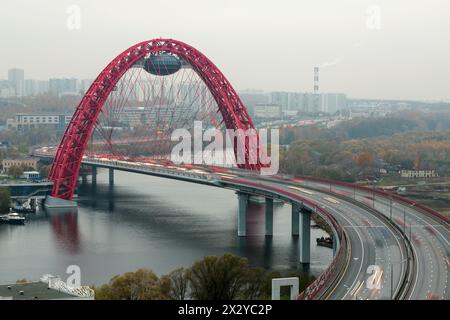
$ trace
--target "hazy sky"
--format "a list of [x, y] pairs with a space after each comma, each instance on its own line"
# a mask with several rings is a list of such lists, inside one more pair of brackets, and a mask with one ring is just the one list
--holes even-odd
[[[313, 91], [313, 66], [320, 65], [320, 90], [326, 92], [343, 92], [352, 97], [378, 98], [450, 100], [450, 0], [270, 0], [128, 0], [124, 1], [102, 0], [2, 0], [0, 6], [0, 78], [7, 78], [7, 70], [13, 66], [25, 69], [25, 78], [46, 79], [52, 77], [94, 78], [117, 54], [139, 41], [160, 37], [169, 37], [191, 44], [209, 57], [224, 73], [237, 90], [248, 89], [299, 91]], [[74, 24], [73, 5], [80, 9], [80, 29], [73, 29]]]

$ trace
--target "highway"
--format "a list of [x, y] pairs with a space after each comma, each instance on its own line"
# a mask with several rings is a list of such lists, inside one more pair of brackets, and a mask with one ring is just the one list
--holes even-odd
[[[434, 218], [411, 205], [392, 201], [392, 221], [405, 230], [405, 235], [409, 238], [413, 248], [416, 262], [415, 278], [411, 288], [410, 299], [450, 299], [450, 294], [447, 288], [449, 280], [450, 231], [448, 223]], [[360, 202], [373, 207], [378, 211], [384, 214], [387, 218], [391, 218], [391, 199], [369, 192], [331, 184], [331, 192], [345, 195], [351, 197]], [[316, 189], [330, 190], [330, 184], [326, 183], [303, 180], [299, 185]]]
[[[327, 194], [316, 192], [309, 199], [324, 207], [338, 222], [346, 231], [351, 243], [351, 252], [350, 263], [341, 283], [329, 298], [334, 299], [391, 299], [391, 291], [390, 266], [393, 261], [400, 261], [404, 260], [406, 255], [405, 248], [399, 240], [397, 232], [387, 222], [372, 214], [368, 214], [359, 207], [349, 202], [340, 199], [335, 203], [331, 203], [325, 199], [330, 198]], [[394, 274], [392, 296], [397, 292], [403, 280], [405, 269], [403, 264], [402, 268]], [[367, 283], [369, 276], [369, 266], [379, 266], [376, 276], [374, 280], [376, 282], [373, 289], [369, 289]], [[377, 289], [377, 283], [381, 289]]]
[[[396, 296], [405, 277], [405, 266], [407, 258], [406, 250], [398, 230], [391, 226], [387, 219], [376, 215], [351, 202], [338, 198], [332, 197], [327, 193], [316, 190], [312, 191], [305, 188], [296, 188], [294, 183], [266, 181], [261, 185], [270, 185], [288, 191], [292, 191], [317, 204], [330, 213], [345, 230], [350, 241], [351, 253], [348, 265], [336, 288], [326, 298], [335, 300], [346, 299], [389, 299]], [[262, 182], [257, 178], [247, 174], [238, 176], [240, 180], [246, 180], [256, 182]], [[393, 273], [393, 278], [391, 279], [391, 267], [398, 261], [404, 261]]]
[[321, 298], [332, 299], [389, 299], [393, 298], [410, 299], [450, 299], [447, 288], [449, 263], [450, 232], [448, 223], [432, 216], [421, 209], [398, 200], [371, 192], [328, 182], [310, 180], [305, 178], [295, 179], [284, 176], [263, 177], [250, 171], [235, 169], [223, 169], [201, 166], [182, 166], [112, 159], [83, 157], [83, 164], [128, 171], [240, 190], [241, 185], [252, 186], [257, 194], [261, 190], [261, 195], [278, 194], [280, 198], [292, 202], [292, 195], [297, 195], [329, 213], [345, 232], [349, 247], [347, 261], [333, 287]]

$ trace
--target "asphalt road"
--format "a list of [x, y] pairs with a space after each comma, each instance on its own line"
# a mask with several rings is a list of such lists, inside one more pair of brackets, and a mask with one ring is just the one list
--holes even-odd
[[[392, 216], [392, 221], [401, 227], [411, 242], [415, 256], [416, 266], [414, 281], [411, 288], [409, 299], [450, 299], [450, 294], [448, 288], [450, 262], [449, 264], [450, 248], [450, 232], [449, 225], [432, 217], [413, 206], [394, 201], [392, 201], [392, 215], [391, 214], [391, 199], [372, 193], [340, 186], [332, 185], [330, 191], [343, 195], [347, 196], [374, 208], [389, 218]], [[321, 188], [324, 190], [330, 190], [330, 184], [307, 181], [299, 183], [306, 187]]]
[[[406, 261], [406, 250], [401, 238], [401, 234], [386, 221], [366, 209], [337, 197], [332, 197], [328, 193], [300, 188], [296, 189], [291, 187], [298, 185], [282, 181], [278, 182], [265, 180], [263, 185], [271, 185], [299, 195], [319, 205], [332, 215], [341, 226], [346, 230], [351, 246], [351, 255], [349, 264], [343, 276], [338, 285], [328, 298], [337, 300], [344, 299], [390, 299], [398, 290], [405, 275], [405, 264], [400, 263], [397, 268], [397, 262]], [[240, 175], [239, 179], [262, 183], [261, 180], [255, 179], [247, 175]]]

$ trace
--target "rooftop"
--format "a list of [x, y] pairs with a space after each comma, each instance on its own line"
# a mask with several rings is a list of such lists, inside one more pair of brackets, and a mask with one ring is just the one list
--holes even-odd
[[[16, 284], [4, 285], [0, 285], [0, 298], [5, 298], [12, 297], [13, 300], [28, 300], [39, 299], [43, 300], [60, 299], [72, 299], [77, 298], [72, 295], [67, 294], [53, 289], [48, 288], [48, 284], [41, 282], [30, 282], [32, 283]], [[23, 294], [19, 293], [23, 290]]]
[[29, 113], [17, 113], [14, 115], [29, 116], [71, 116], [72, 114], [73, 113], [65, 112], [33, 112]]
[[23, 156], [25, 157], [10, 158], [12, 157], [5, 158], [2, 160], [12, 160], [16, 161], [27, 160], [39, 160], [39, 158], [37, 157], [27, 156]]

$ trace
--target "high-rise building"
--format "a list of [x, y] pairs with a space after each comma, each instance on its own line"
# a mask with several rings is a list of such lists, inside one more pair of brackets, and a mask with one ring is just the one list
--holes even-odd
[[10, 83], [14, 83], [18, 81], [24, 81], [24, 70], [22, 69], [14, 68], [8, 70], [8, 80]]
[[27, 79], [25, 80], [24, 81], [24, 95], [27, 96], [33, 96], [37, 94], [38, 92], [37, 81], [32, 79]]
[[306, 113], [315, 113], [316, 111], [316, 95], [313, 93], [304, 93], [302, 96], [302, 106], [301, 111], [305, 112]]
[[271, 104], [281, 105], [282, 111], [283, 111], [288, 109], [289, 97], [288, 92], [272, 92], [271, 95]]
[[24, 94], [24, 70], [22, 69], [14, 68], [9, 70], [8, 71], [8, 81], [11, 87], [14, 91], [15, 92], [14, 96], [23, 96]]
[[40, 94], [44, 94], [49, 92], [49, 81], [45, 80], [37, 80], [37, 93]]
[[4, 98], [9, 97], [12, 90], [11, 88], [8, 80], [0, 80], [0, 98]]
[[347, 108], [347, 98], [345, 94], [339, 93], [322, 93], [320, 96], [320, 111], [325, 113], [332, 114], [336, 113], [336, 112]]
[[304, 98], [304, 94], [300, 92], [289, 92], [288, 95], [288, 105], [287, 110], [292, 111], [299, 111], [303, 109]]
[[53, 78], [49, 80], [49, 92], [55, 95], [72, 94], [78, 94], [77, 87], [77, 79], [73, 78], [67, 79], [68, 78], [57, 79]]
[[81, 80], [80, 81], [80, 85], [79, 89], [84, 95], [89, 88], [93, 82], [93, 80], [91, 79], [83, 79]]
[[[320, 112], [332, 114], [339, 110], [347, 108], [347, 98], [345, 94], [339, 93], [329, 93], [307, 92], [271, 92], [270, 97], [270, 104], [280, 105], [284, 114], [295, 114], [296, 111], [313, 114]], [[264, 104], [263, 102], [258, 104]]]
[[267, 94], [261, 93], [243, 93], [239, 92], [239, 96], [246, 107], [251, 107], [257, 104], [265, 104], [269, 103], [269, 98]]

